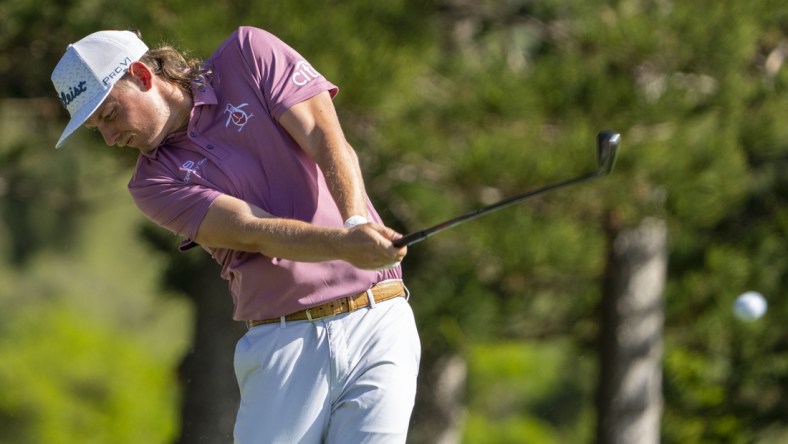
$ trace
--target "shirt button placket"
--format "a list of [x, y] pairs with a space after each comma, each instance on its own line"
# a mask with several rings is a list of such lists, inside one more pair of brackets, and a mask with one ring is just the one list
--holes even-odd
[[199, 133], [193, 130], [189, 132], [190, 139], [191, 138], [192, 138], [194, 142], [203, 147], [209, 150], [210, 150], [214, 149], [214, 145], [211, 143], [204, 144], [205, 141], [198, 137]]

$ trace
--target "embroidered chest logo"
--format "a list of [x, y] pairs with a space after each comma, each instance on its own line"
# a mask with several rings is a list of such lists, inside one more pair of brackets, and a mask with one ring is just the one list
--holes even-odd
[[184, 177], [184, 183], [189, 183], [191, 180], [193, 174], [198, 175], [202, 166], [204, 165], [208, 158], [204, 158], [196, 163], [190, 160], [183, 163], [182, 168], [186, 173]]
[[238, 132], [240, 132], [247, 123], [250, 118], [254, 116], [254, 114], [248, 113], [242, 109], [248, 105], [248, 103], [243, 103], [237, 106], [230, 104], [227, 105], [224, 113], [229, 115], [225, 127], [227, 128], [231, 123], [238, 127]]

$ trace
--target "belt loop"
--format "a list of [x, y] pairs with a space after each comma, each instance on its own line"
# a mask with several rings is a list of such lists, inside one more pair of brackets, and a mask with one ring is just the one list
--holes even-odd
[[405, 292], [405, 295], [406, 301], [409, 301], [410, 296], [410, 292], [406, 285], [403, 282], [402, 286]]
[[309, 322], [313, 322], [313, 319], [311, 315], [311, 309], [306, 309], [305, 312], [307, 318]]
[[370, 289], [366, 290], [366, 293], [369, 301], [369, 305], [371, 309], [376, 307], [376, 303], [372, 289], [371, 287]]
[[280, 328], [285, 328], [286, 326], [286, 319], [284, 315], [282, 316], [280, 316]]

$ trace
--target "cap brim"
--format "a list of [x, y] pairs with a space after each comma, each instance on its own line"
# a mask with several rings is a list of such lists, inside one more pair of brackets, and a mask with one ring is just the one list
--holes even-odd
[[55, 146], [56, 150], [62, 148], [67, 138], [73, 134], [101, 105], [107, 97], [112, 89], [112, 87], [110, 87], [101, 94], [95, 97], [81, 108], [71, 119], [64, 130]]

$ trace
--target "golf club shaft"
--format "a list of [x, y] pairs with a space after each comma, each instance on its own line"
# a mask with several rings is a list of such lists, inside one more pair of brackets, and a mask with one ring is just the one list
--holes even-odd
[[597, 172], [571, 179], [544, 186], [538, 189], [529, 191], [503, 200], [498, 202], [475, 210], [425, 229], [411, 233], [393, 242], [394, 247], [398, 247], [408, 246], [421, 241], [437, 233], [465, 222], [493, 212], [528, 198], [596, 178], [602, 176]]

